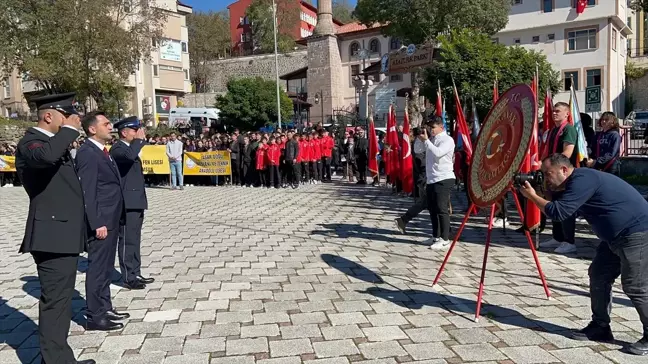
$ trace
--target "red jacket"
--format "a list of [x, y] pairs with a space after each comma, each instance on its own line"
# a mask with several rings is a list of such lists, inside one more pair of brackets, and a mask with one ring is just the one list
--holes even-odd
[[321, 159], [322, 155], [322, 144], [320, 139], [316, 138], [312, 140], [312, 146], [313, 150], [312, 161], [317, 161]]
[[281, 142], [283, 143], [278, 144], [281, 150], [284, 150], [286, 146], [286, 142]]
[[306, 140], [300, 140], [299, 143], [299, 152], [298, 156], [300, 161], [303, 162], [309, 162], [310, 160], [310, 149], [309, 142]]
[[333, 138], [329, 136], [326, 136], [321, 139], [322, 151], [322, 156], [325, 157], [330, 158], [332, 157], [332, 153], [334, 146], [334, 142]]
[[259, 145], [259, 146], [256, 152], [256, 169], [259, 170], [264, 170], [266, 165], [266, 153], [267, 145]]
[[276, 144], [272, 144], [268, 146], [267, 154], [267, 158], [268, 164], [274, 166], [278, 166], [279, 164], [281, 152], [280, 146]]

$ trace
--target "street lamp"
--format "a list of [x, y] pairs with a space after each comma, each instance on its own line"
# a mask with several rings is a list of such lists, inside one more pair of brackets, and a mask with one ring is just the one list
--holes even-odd
[[315, 104], [320, 104], [321, 106], [321, 117], [322, 121], [321, 122], [321, 126], [324, 127], [324, 112], [323, 95], [323, 91], [320, 90], [320, 92], [315, 94], [314, 99]]
[[274, 39], [275, 65], [276, 77], [276, 88], [277, 106], [278, 128], [281, 129], [282, 125], [281, 120], [280, 97], [279, 74], [278, 50], [277, 31], [277, 8], [275, 0], [273, 0], [273, 17]]

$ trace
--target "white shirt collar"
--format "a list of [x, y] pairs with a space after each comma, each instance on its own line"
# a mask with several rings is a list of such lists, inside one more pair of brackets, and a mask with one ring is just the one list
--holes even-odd
[[49, 137], [53, 137], [55, 134], [48, 131], [39, 127], [31, 127], [34, 129], [44, 134]]
[[105, 147], [105, 145], [91, 138], [86, 139], [91, 142], [101, 150], [102, 150], [102, 152]]
[[130, 146], [130, 144], [124, 140], [122, 139], [120, 139], [121, 142], [128, 146]]

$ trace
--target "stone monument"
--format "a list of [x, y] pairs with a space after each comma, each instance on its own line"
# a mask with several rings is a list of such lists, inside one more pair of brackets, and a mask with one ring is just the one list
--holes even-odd
[[[336, 108], [341, 104], [341, 98], [338, 91], [342, 86], [342, 63], [332, 15], [332, 0], [318, 0], [318, 20], [312, 36], [307, 39], [308, 67], [307, 75], [308, 85], [308, 102], [315, 106], [311, 109], [311, 122], [317, 123], [323, 121], [328, 124], [327, 115], [331, 115]], [[321, 105], [315, 107], [316, 99]]]

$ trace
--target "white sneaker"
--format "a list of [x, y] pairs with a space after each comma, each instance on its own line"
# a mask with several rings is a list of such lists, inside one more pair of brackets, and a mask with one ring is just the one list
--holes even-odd
[[544, 247], [549, 247], [551, 248], [560, 246], [562, 243], [552, 238], [552, 239], [549, 240], [541, 243], [541, 246]]
[[560, 254], [567, 254], [574, 253], [578, 250], [577, 249], [575, 244], [570, 244], [566, 242], [561, 242], [559, 247], [555, 249], [554, 252]]
[[435, 250], [442, 250], [450, 246], [451, 242], [451, 241], [440, 239], [442, 238], [438, 238], [438, 239], [435, 243], [430, 246], [430, 249]]
[[424, 245], [429, 245], [431, 246], [436, 243], [439, 239], [440, 238], [431, 238], [423, 242]]
[[[500, 227], [504, 226], [504, 223], [508, 224], [508, 220], [504, 218], [495, 217], [493, 221], [493, 226], [496, 227]], [[486, 224], [488, 224], [488, 217], [486, 220]]]

